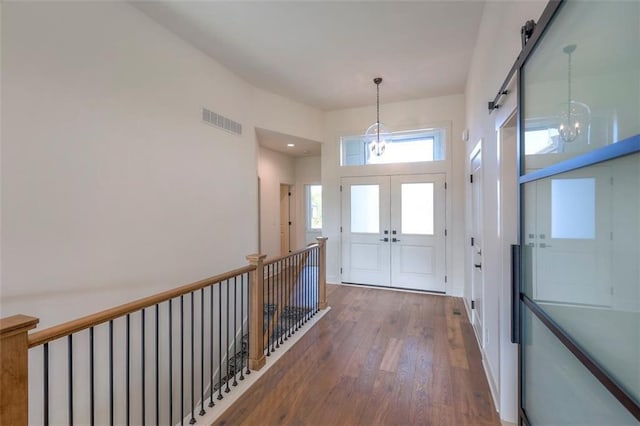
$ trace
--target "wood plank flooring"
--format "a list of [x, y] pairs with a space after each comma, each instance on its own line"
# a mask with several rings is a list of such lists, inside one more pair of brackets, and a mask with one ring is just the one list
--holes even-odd
[[328, 285], [328, 302], [332, 309], [239, 400], [224, 413], [215, 424], [222, 425], [446, 425], [500, 426], [500, 422], [494, 407], [481, 363], [481, 357], [461, 299], [456, 298], [346, 286]]

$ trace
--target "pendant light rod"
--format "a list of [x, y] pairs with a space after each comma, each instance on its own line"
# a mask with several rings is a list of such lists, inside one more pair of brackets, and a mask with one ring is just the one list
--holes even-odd
[[376, 101], [377, 113], [376, 117], [377, 131], [377, 141], [379, 147], [380, 141], [380, 130], [379, 109], [379, 91], [380, 83], [384, 80], [380, 77], [376, 77], [373, 81], [376, 85], [377, 89], [377, 96]]

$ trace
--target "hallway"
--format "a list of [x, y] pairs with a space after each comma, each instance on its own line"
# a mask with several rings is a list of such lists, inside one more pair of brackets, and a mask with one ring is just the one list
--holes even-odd
[[327, 285], [328, 300], [331, 311], [264, 375], [241, 399], [219, 418], [215, 424], [283, 425], [288, 424], [328, 425], [375, 424], [484, 425], [500, 425], [483, 370], [479, 351], [461, 299], [456, 298], [346, 286]]

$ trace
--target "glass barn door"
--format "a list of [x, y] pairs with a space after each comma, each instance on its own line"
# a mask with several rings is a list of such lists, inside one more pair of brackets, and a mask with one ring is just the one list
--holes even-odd
[[520, 69], [520, 242], [518, 295], [514, 315], [520, 346], [520, 423], [530, 425], [638, 425], [640, 421], [640, 51], [640, 2], [595, 2], [563, 1]]

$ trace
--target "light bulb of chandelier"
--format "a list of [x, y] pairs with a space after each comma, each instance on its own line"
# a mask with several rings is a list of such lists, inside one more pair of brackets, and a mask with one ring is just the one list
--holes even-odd
[[574, 141], [583, 134], [584, 129], [588, 128], [590, 120], [590, 109], [586, 104], [576, 101], [571, 101], [567, 104], [562, 106], [559, 116], [559, 123], [558, 132], [563, 141], [569, 143]]
[[365, 135], [365, 139], [370, 149], [375, 155], [380, 156], [385, 152], [386, 146], [391, 140], [392, 133], [380, 122], [376, 122], [370, 126], [366, 131]]

